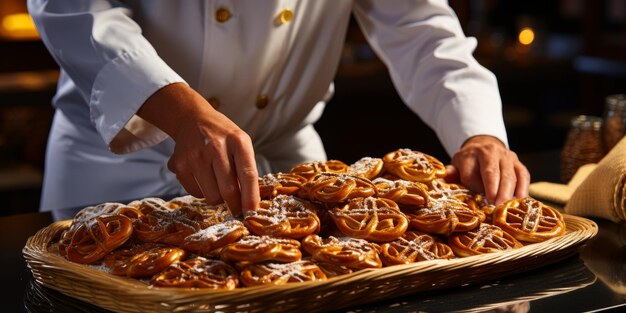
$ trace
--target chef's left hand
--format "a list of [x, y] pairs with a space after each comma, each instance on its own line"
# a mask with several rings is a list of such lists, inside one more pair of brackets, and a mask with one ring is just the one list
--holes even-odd
[[457, 153], [453, 156], [451, 165], [446, 165], [447, 171], [446, 181], [459, 183], [476, 192], [483, 193], [489, 202], [497, 205], [512, 198], [524, 197], [528, 195], [528, 190], [530, 182], [530, 174], [527, 169], [518, 158], [516, 153], [508, 149], [500, 140], [492, 136], [480, 135], [472, 137], [466, 141]]

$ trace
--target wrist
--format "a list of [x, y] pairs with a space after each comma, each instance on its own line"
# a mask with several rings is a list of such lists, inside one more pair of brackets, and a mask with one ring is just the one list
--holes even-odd
[[137, 115], [160, 129], [171, 137], [176, 139], [182, 121], [188, 120], [192, 116], [197, 116], [201, 110], [205, 110], [211, 105], [205, 105], [206, 100], [189, 86], [183, 83], [175, 83], [163, 87], [157, 91], [148, 98], [137, 112]]

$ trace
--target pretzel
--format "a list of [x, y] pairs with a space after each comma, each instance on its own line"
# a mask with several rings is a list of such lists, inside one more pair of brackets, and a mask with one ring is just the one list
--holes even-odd
[[346, 173], [348, 170], [348, 165], [341, 161], [335, 160], [329, 160], [327, 161], [317, 161], [307, 162], [301, 163], [293, 167], [290, 171], [291, 174], [295, 174], [303, 177], [308, 180], [314, 176], [319, 173], [325, 172], [342, 173]]
[[220, 260], [209, 259], [199, 256], [187, 260], [173, 263], [164, 270], [152, 277], [150, 281], [151, 285], [159, 287], [171, 287], [194, 288], [225, 290], [233, 290], [239, 285], [238, 272], [231, 266]]
[[403, 179], [411, 181], [416, 181], [425, 183], [437, 178], [445, 177], [446, 173], [446, 169], [442, 162], [431, 156], [421, 152], [408, 149], [400, 149], [395, 151], [387, 153], [383, 158], [384, 164], [384, 170], [390, 173], [394, 174]]
[[382, 177], [378, 177], [372, 181], [376, 188], [379, 197], [392, 200], [399, 204], [402, 204], [412, 206], [425, 206], [429, 197], [426, 185], [418, 182], [412, 182], [404, 180], [397, 180], [393, 181]]
[[93, 221], [97, 217], [104, 215], [115, 215], [119, 209], [129, 207], [126, 205], [121, 203], [113, 202], [108, 202], [100, 204], [93, 206], [89, 206], [84, 208], [77, 212], [72, 221], [73, 225], [83, 224], [84, 223]]
[[233, 217], [228, 207], [225, 203], [216, 205], [211, 205], [207, 204], [204, 198], [197, 198], [190, 195], [175, 198], [167, 202], [167, 206], [172, 209], [178, 209], [185, 208], [196, 213], [197, 215], [194, 219], [202, 222], [203, 228], [206, 227], [223, 222], [227, 219]]
[[561, 214], [555, 209], [537, 200], [530, 197], [508, 200], [496, 208], [493, 213], [493, 224], [498, 226], [510, 234], [518, 240], [525, 242], [539, 242], [562, 235], [566, 230], [565, 222]]
[[261, 236], [265, 235], [279, 237], [285, 237], [297, 239], [301, 238], [313, 233], [318, 233], [320, 229], [320, 221], [316, 213], [316, 209], [313, 204], [305, 200], [301, 200], [291, 196], [280, 195], [271, 200], [264, 200], [260, 201], [259, 206], [256, 210], [248, 211], [247, 215], [244, 219], [244, 223], [252, 233]]
[[449, 259], [455, 257], [452, 249], [447, 245], [437, 240], [433, 237], [427, 234], [411, 231], [407, 231], [399, 238], [391, 242], [382, 245], [380, 256], [384, 264], [387, 266], [399, 264], [407, 264], [420, 261], [439, 259]]
[[132, 222], [128, 217], [121, 215], [100, 215], [89, 221], [82, 223], [68, 229], [63, 232], [59, 243], [59, 248], [61, 255], [74, 262], [88, 264], [93, 263], [101, 259], [107, 254], [125, 243], [131, 236], [133, 232]]
[[380, 174], [383, 168], [384, 161], [381, 158], [364, 157], [349, 166], [347, 173], [351, 175], [362, 177], [370, 180], [374, 178]]
[[298, 194], [301, 197], [314, 201], [318, 201], [328, 203], [337, 203], [360, 197], [368, 197], [376, 194], [376, 187], [367, 179], [360, 177], [347, 174], [329, 173], [319, 173], [312, 178], [307, 183], [303, 185]]
[[381, 248], [376, 244], [372, 243], [365, 240], [347, 237], [338, 237], [331, 236], [325, 239], [317, 235], [309, 235], [303, 239], [302, 243], [303, 249], [309, 253], [314, 261], [340, 266], [351, 269], [378, 268], [383, 266], [378, 254]]
[[136, 200], [129, 203], [128, 206], [134, 208], [138, 210], [145, 215], [153, 211], [171, 211], [171, 209], [166, 201], [160, 198], [152, 197], [148, 197], [150, 198], [145, 198], [140, 200]]
[[455, 232], [462, 232], [470, 230], [478, 226], [481, 221], [481, 214], [471, 209], [464, 203], [459, 200], [446, 198], [437, 199], [431, 198], [427, 206], [415, 209], [405, 210], [404, 212], [409, 220], [412, 228], [426, 233], [433, 234], [449, 235]]
[[204, 256], [209, 256], [212, 252], [238, 240], [243, 237], [249, 235], [249, 231], [240, 220], [230, 219], [220, 223], [207, 227], [185, 237], [181, 245], [182, 248], [188, 251]]
[[465, 195], [471, 193], [468, 189], [461, 185], [452, 183], [448, 183], [441, 179], [434, 179], [427, 183], [428, 191], [430, 197], [438, 199], [443, 198], [456, 198], [454, 197]]
[[469, 256], [521, 248], [523, 244], [497, 226], [483, 223], [481, 223], [480, 226], [472, 230], [465, 232], [453, 234], [448, 239], [448, 243], [456, 255], [461, 257], [465, 257]]
[[133, 278], [150, 277], [160, 272], [173, 263], [183, 258], [186, 254], [185, 250], [180, 248], [149, 243], [144, 243], [126, 248], [119, 248], [106, 255], [104, 259], [104, 264], [110, 271], [113, 275], [133, 277]]
[[316, 281], [325, 281], [327, 278], [323, 271], [313, 262], [306, 260], [302, 260], [289, 263], [276, 263], [270, 262], [249, 264], [244, 266], [240, 272], [240, 279], [242, 284], [246, 286], [273, 285], [280, 285], [293, 282]]
[[331, 217], [338, 228], [342, 233], [350, 237], [364, 239], [376, 242], [385, 242], [393, 240], [401, 236], [406, 230], [408, 226], [408, 222], [406, 216], [399, 209], [396, 203], [392, 200], [380, 198], [368, 197], [354, 199], [343, 206], [335, 208], [331, 211]]
[[133, 222], [135, 236], [140, 240], [144, 242], [149, 242], [162, 243], [171, 245], [180, 246], [186, 237], [201, 230], [207, 225], [203, 224], [203, 220], [199, 213], [187, 207], [166, 211], [153, 211], [141, 217]]
[[273, 198], [279, 195], [292, 195], [298, 192], [303, 184], [307, 182], [307, 179], [299, 175], [284, 173], [278, 173], [276, 174], [267, 174], [260, 178], [259, 179], [260, 198], [265, 200]]
[[301, 244], [298, 240], [286, 238], [278, 238], [274, 237], [249, 235], [236, 242], [227, 245], [220, 251], [220, 259], [227, 262], [242, 262], [257, 263], [265, 261], [291, 262], [300, 260], [302, 256], [300, 249]]
[[350, 274], [355, 271], [347, 267], [340, 265], [333, 264], [324, 262], [319, 262], [317, 261], [315, 262], [318, 266], [324, 273], [327, 277], [327, 278], [331, 278], [340, 276]]

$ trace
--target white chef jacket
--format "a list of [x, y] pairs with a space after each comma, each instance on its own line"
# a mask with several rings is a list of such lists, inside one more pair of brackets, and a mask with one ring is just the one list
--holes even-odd
[[126, 1], [104, 0], [28, 0], [28, 7], [44, 43], [61, 67], [58, 89], [53, 101], [56, 112], [48, 143], [41, 209], [48, 210], [116, 200], [131, 200], [148, 196], [183, 193], [183, 189], [166, 165], [174, 144], [163, 131], [134, 115], [146, 99], [161, 87], [178, 82], [186, 83], [212, 102], [219, 103], [218, 109], [252, 137], [260, 173], [286, 171], [299, 162], [326, 159], [322, 143], [312, 125], [318, 120], [332, 94], [332, 81], [337, 68], [350, 15], [354, 15], [372, 47], [388, 67], [394, 84], [405, 103], [434, 130], [451, 156], [469, 136], [490, 134], [507, 143], [496, 79], [494, 75], [476, 62], [472, 55], [477, 41], [465, 36], [454, 13], [444, 0], [421, 1], [417, 0], [192, 0], [178, 1], [164, 0]]

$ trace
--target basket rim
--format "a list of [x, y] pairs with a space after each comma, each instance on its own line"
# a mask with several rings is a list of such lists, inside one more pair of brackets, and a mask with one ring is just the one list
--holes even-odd
[[[409, 274], [460, 271], [471, 268], [505, 264], [529, 258], [542, 257], [548, 258], [552, 254], [570, 249], [576, 249], [598, 233], [598, 226], [594, 221], [578, 216], [563, 214], [568, 229], [564, 235], [541, 242], [526, 245], [518, 249], [447, 260], [432, 260], [373, 269], [367, 269], [317, 282], [303, 282], [272, 286], [243, 287], [232, 290], [213, 290], [167, 287], [152, 287], [139, 280], [111, 275], [92, 266], [70, 262], [58, 254], [48, 250], [48, 245], [65, 229], [71, 225], [71, 220], [57, 221], [41, 229], [34, 235], [29, 237], [23, 249], [23, 255], [36, 281], [46, 286], [76, 298], [83, 299], [82, 291], [70, 290], [56, 282], [70, 280], [78, 285], [82, 283], [109, 291], [113, 299], [122, 295], [128, 299], [140, 298], [174, 305], [178, 304], [192, 303], [200, 299], [204, 302], [227, 302], [236, 300], [236, 302], [255, 301], [277, 293], [284, 297], [297, 296], [303, 293], [328, 289], [349, 288], [355, 284], [365, 282], [372, 283], [383, 282], [388, 278]], [[107, 308], [108, 303], [98, 303], [97, 299], [91, 302]]]

